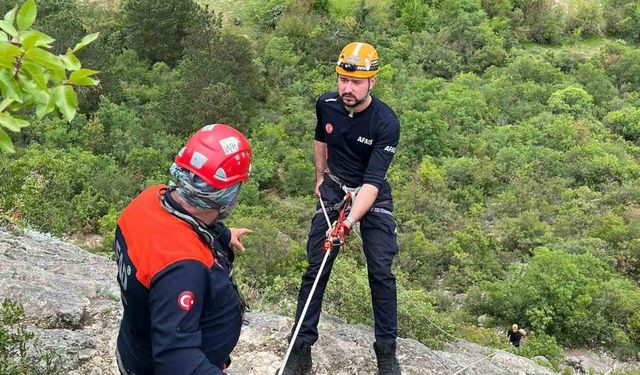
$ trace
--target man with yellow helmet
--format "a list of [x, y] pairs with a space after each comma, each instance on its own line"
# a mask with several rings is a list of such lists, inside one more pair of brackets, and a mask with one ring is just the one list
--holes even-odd
[[511, 330], [508, 331], [507, 334], [508, 337], [510, 342], [514, 347], [519, 348], [520, 344], [521, 338], [526, 335], [526, 333], [523, 329], [519, 329], [518, 325], [514, 323], [512, 326]]
[[[375, 351], [380, 375], [392, 375], [401, 374], [396, 356], [397, 316], [396, 280], [391, 271], [392, 261], [398, 251], [391, 188], [385, 176], [396, 151], [400, 129], [399, 121], [393, 110], [379, 99], [371, 96], [379, 69], [377, 52], [371, 44], [355, 42], [345, 46], [339, 56], [335, 67], [338, 91], [324, 94], [318, 100], [316, 106], [317, 123], [315, 133], [314, 150], [316, 173], [316, 194], [328, 209], [329, 220], [336, 220], [346, 193], [356, 194], [345, 220], [336, 222], [346, 234], [355, 223], [359, 222], [367, 264], [375, 322]], [[317, 325], [320, 317], [322, 298], [338, 251], [332, 251], [320, 277], [297, 337], [293, 337], [294, 342], [292, 351], [282, 375], [301, 375], [309, 373], [312, 367], [311, 347], [318, 339]], [[303, 276], [298, 299], [296, 324], [300, 317], [325, 254], [323, 247], [328, 226], [320, 205], [312, 220], [307, 247], [309, 265]]]

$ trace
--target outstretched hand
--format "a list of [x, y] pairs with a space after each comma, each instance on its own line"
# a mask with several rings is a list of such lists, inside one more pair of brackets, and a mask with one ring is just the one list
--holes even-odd
[[242, 242], [242, 236], [246, 234], [250, 234], [254, 232], [247, 228], [230, 228], [231, 235], [231, 239], [229, 243], [230, 248], [234, 251], [234, 253], [240, 252], [244, 252], [245, 248]]

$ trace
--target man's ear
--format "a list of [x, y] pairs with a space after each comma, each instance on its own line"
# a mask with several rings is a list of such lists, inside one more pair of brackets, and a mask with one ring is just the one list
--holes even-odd
[[370, 77], [370, 89], [374, 89], [372, 88], [374, 87], [376, 82], [377, 82], [377, 77], [373, 76], [374, 77]]

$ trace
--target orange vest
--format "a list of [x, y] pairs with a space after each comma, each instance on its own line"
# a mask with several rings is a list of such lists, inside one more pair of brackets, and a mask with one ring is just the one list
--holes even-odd
[[187, 260], [194, 260], [199, 261], [209, 268], [216, 262], [207, 244], [201, 240], [188, 223], [169, 213], [161, 205], [161, 190], [167, 187], [163, 185], [156, 185], [146, 189], [127, 206], [117, 221], [126, 243], [129, 257], [137, 270], [136, 277], [141, 284], [149, 289], [154, 276], [168, 266], [178, 261]]

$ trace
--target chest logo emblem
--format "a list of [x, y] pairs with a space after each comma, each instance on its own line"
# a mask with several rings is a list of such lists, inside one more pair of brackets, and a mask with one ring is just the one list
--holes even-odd
[[333, 131], [333, 125], [331, 123], [327, 123], [325, 126], [325, 129], [328, 134], [331, 134]]
[[193, 293], [190, 291], [184, 291], [179, 295], [178, 300], [178, 304], [179, 308], [185, 311], [189, 311], [192, 308], [195, 301], [195, 297]]

